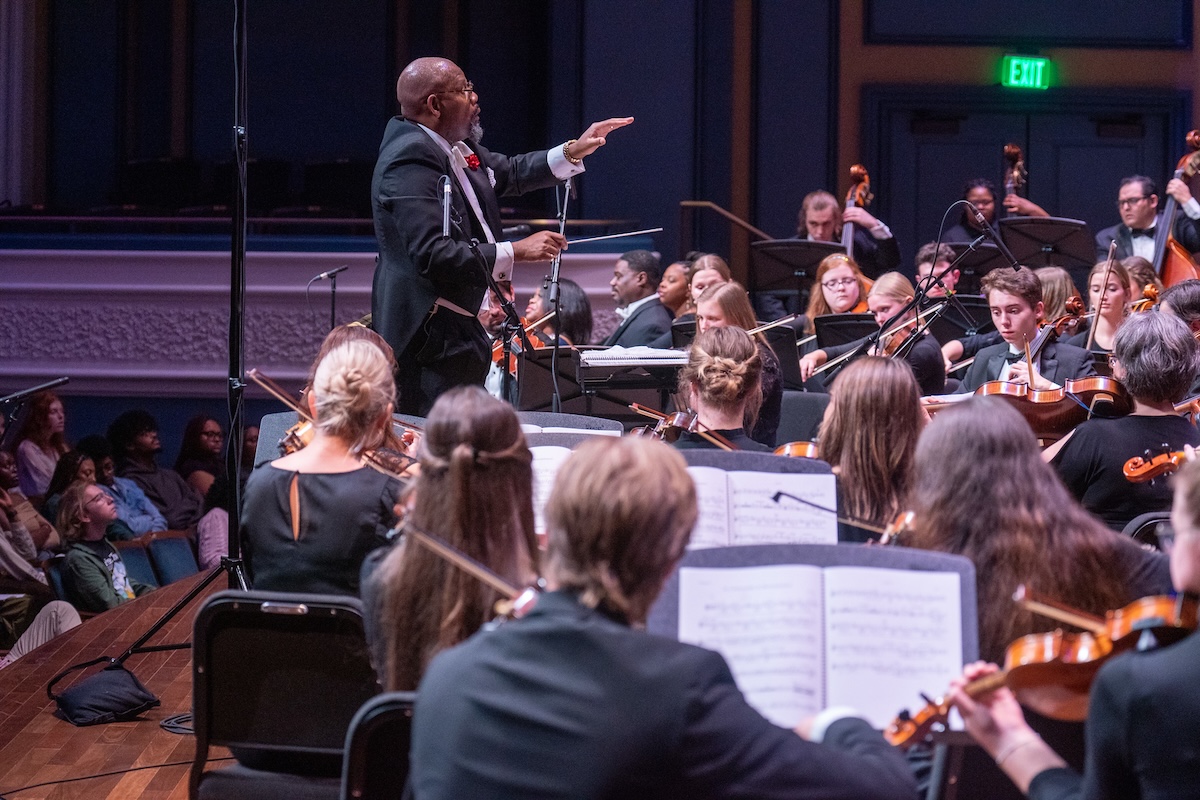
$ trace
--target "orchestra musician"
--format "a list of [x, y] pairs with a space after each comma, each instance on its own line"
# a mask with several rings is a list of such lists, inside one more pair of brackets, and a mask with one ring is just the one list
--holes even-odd
[[1044, 310], [1041, 283], [1031, 269], [1023, 267], [1016, 271], [1004, 268], [992, 270], [983, 279], [982, 288], [987, 298], [993, 321], [1004, 342], [979, 350], [958, 391], [974, 391], [986, 382], [997, 380], [1028, 384], [1035, 389], [1050, 389], [1059, 387], [1065, 380], [1095, 375], [1091, 354], [1081, 348], [1060, 342], [1048, 342], [1034, 360], [1034, 372], [1030, 376], [1024, 355], [1025, 344], [1034, 342]]
[[[556, 329], [562, 346], [582, 346], [590, 344], [593, 322], [591, 304], [586, 293], [579, 284], [569, 278], [559, 278], [559, 307], [557, 315], [540, 328], [529, 333], [535, 336], [544, 344], [552, 344]], [[546, 282], [531, 295], [525, 310], [524, 319], [531, 324], [545, 316], [553, 310], [546, 298]]]
[[[1101, 230], [1095, 237], [1097, 260], [1106, 260], [1111, 242], [1117, 241], [1116, 259], [1120, 260], [1133, 256], [1139, 256], [1153, 263], [1155, 255], [1155, 230], [1162, 220], [1159, 211], [1159, 198], [1155, 182], [1146, 176], [1136, 175], [1123, 178], [1119, 187], [1117, 205], [1121, 222]], [[1178, 203], [1182, 211], [1173, 222], [1173, 236], [1187, 251], [1194, 253], [1200, 250], [1200, 203], [1192, 195], [1187, 183], [1179, 179], [1172, 178], [1165, 189]]]
[[866, 313], [868, 309], [866, 301], [869, 282], [859, 268], [856, 262], [843, 254], [836, 253], [828, 256], [821, 261], [815, 273], [815, 280], [805, 315], [807, 322], [805, 332], [811, 334], [814, 330], [814, 321], [817, 317], [831, 314]]
[[1160, 294], [1166, 289], [1160, 278], [1154, 271], [1153, 264], [1148, 260], [1138, 256], [1132, 256], [1121, 260], [1121, 264], [1126, 270], [1130, 278], [1130, 297], [1135, 302], [1144, 298], [1147, 286], [1152, 286]]
[[[1062, 757], [1028, 723], [1010, 690], [1003, 688], [971, 698], [963, 689], [966, 684], [998, 670], [994, 664], [970, 664], [952, 684], [949, 697], [963, 717], [967, 730], [1022, 792], [1035, 800], [1079, 798], [1083, 800], [1193, 797], [1200, 793], [1200, 774], [1195, 767], [1195, 744], [1200, 738], [1200, 694], [1195, 690], [1200, 677], [1200, 634], [1195, 633], [1168, 647], [1119, 654], [1102, 666], [1091, 687], [1087, 722], [1086, 766], [1081, 773], [1067, 767]], [[1160, 536], [1160, 542], [1169, 553], [1171, 580], [1178, 593], [1200, 594], [1200, 464], [1187, 463], [1177, 476], [1171, 517], [1173, 534]]]
[[[688, 361], [679, 374], [679, 391], [696, 415], [701, 428], [721, 436], [737, 449], [764, 452], [770, 452], [773, 448], [752, 439], [746, 432], [747, 424], [752, 428], [762, 402], [761, 381], [763, 363], [758, 346], [751, 336], [741, 327], [711, 327], [697, 335], [688, 350]], [[674, 445], [681, 449], [716, 449], [717, 445], [698, 434], [684, 431]]]
[[[773, 725], [747, 704], [721, 654], [643, 631], [648, 612], [683, 555], [698, 515], [696, 491], [682, 457], [661, 443], [643, 438], [596, 437], [578, 448], [559, 471], [546, 511], [549, 541], [546, 563], [548, 590], [526, 616], [478, 633], [434, 658], [418, 691], [412, 730], [411, 786], [419, 798], [608, 797], [784, 797], [835, 800], [914, 800], [917, 788], [903, 757], [863, 720], [831, 708], [792, 731]], [[753, 357], [749, 336], [735, 328], [709, 330], [697, 340], [739, 334]]]
[[[1087, 347], [1091, 338], [1091, 351], [1103, 353], [1112, 351], [1115, 336], [1128, 317], [1131, 299], [1129, 274], [1120, 263], [1114, 260], [1110, 267], [1106, 260], [1095, 264], [1089, 274], [1088, 282], [1089, 294], [1089, 309], [1093, 315], [1074, 335], [1064, 339], [1065, 343], [1080, 347]], [[1091, 327], [1095, 327], [1095, 334], [1091, 334]]]
[[[973, 204], [991, 225], [995, 226], [997, 214], [996, 201], [996, 187], [991, 181], [984, 178], [974, 178], [965, 183], [961, 199]], [[964, 208], [959, 222], [942, 234], [941, 241], [945, 243], [970, 243], [983, 234], [970, 210]], [[1014, 193], [1006, 194], [1003, 202], [1004, 208], [1008, 213], [1016, 215], [1046, 217], [1050, 214], [1035, 203]]]
[[898, 268], [901, 261], [899, 248], [888, 226], [860, 206], [845, 209], [831, 193], [821, 190], [809, 193], [803, 200], [798, 217], [797, 238], [815, 241], [838, 242], [842, 236], [844, 223], [854, 223], [854, 235], [853, 250], [855, 263], [860, 270], [871, 278]]
[[[920, 248], [915, 259], [917, 284], [926, 289], [926, 298], [931, 301], [944, 297], [953, 292], [960, 277], [959, 269], [946, 270], [955, 259], [955, 254], [952, 248], [945, 244], [930, 242]], [[938, 275], [943, 276], [934, 283], [932, 282]], [[934, 284], [925, 288], [926, 283]]]
[[[917, 334], [916, 310], [912, 308], [905, 316], [893, 323], [893, 330], [880, 339], [873, 355], [890, 355], [903, 347], [903, 358], [912, 369], [923, 395], [940, 394], [945, 387], [945, 368], [941, 351], [936, 340], [926, 331]], [[891, 272], [880, 276], [871, 288], [867, 298], [868, 309], [874, 314], [877, 324], [882, 326], [914, 298], [914, 290], [909, 280], [899, 273]], [[861, 341], [819, 349], [805, 355], [800, 361], [801, 375], [805, 380], [811, 377], [816, 369], [827, 362], [860, 347]], [[910, 336], [916, 336], [915, 341], [907, 341]]]
[[1129, 458], [1183, 450], [1185, 445], [1200, 446], [1200, 433], [1191, 422], [1174, 410], [1174, 404], [1185, 396], [1194, 379], [1200, 355], [1197, 344], [1186, 324], [1169, 314], [1148, 313], [1132, 314], [1117, 332], [1111, 358], [1114, 378], [1121, 381], [1134, 401], [1133, 413], [1112, 419], [1093, 418], [1080, 424], [1059, 445], [1052, 462], [1065, 484], [1085, 508], [1117, 531], [1141, 513], [1168, 510], [1172, 501], [1166, 481], [1130, 483], [1122, 471]]

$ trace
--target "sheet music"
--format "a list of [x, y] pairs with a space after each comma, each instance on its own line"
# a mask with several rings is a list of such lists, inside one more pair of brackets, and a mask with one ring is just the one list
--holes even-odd
[[650, 363], [668, 365], [682, 365], [687, 363], [687, 353], [682, 351], [641, 346], [631, 347], [615, 346], [600, 350], [580, 351], [580, 361], [584, 366], [638, 364]]
[[720, 652], [728, 662], [735, 679], [749, 704], [771, 721], [792, 729], [800, 720], [824, 708], [823, 674], [822, 577], [820, 568], [806, 565], [780, 565], [742, 568], [681, 568], [680, 576], [678, 639]]
[[[730, 513], [730, 545], [770, 544], [837, 544], [836, 483], [833, 474], [775, 473], [736, 471], [728, 473]], [[779, 490], [797, 496], [835, 512], [828, 513], [785, 497], [775, 502], [773, 497]]]
[[541, 445], [530, 448], [532, 456], [533, 487], [534, 529], [537, 533], [546, 533], [544, 510], [552, 489], [557, 472], [570, 455], [572, 450], [559, 446]]
[[688, 547], [697, 548], [726, 546], [730, 545], [728, 472], [714, 467], [692, 466], [687, 468], [696, 486], [698, 506], [698, 518]]
[[824, 590], [827, 696], [829, 705], [847, 705], [858, 709], [874, 727], [883, 729], [901, 709], [919, 704], [919, 693], [941, 694], [962, 670], [962, 632], [960, 575], [953, 573], [859, 567], [827, 567], [824, 572]]

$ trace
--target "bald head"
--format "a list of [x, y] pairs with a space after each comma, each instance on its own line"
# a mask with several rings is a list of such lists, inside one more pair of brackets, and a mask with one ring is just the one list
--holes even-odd
[[478, 142], [482, 138], [477, 97], [472, 91], [463, 71], [451, 61], [441, 58], [426, 57], [415, 60], [405, 67], [397, 80], [397, 98], [401, 105], [401, 113], [407, 119], [420, 123], [437, 132], [451, 142], [469, 138]]
[[451, 61], [441, 58], [427, 57], [417, 59], [408, 64], [399, 76], [397, 83], [397, 98], [401, 105], [402, 114], [415, 120], [422, 112], [430, 95], [461, 87], [465, 82], [465, 76], [461, 69]]

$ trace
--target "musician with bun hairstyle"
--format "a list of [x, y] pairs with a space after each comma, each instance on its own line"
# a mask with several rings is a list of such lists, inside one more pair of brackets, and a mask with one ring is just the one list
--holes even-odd
[[428, 800], [469, 797], [479, 800], [522, 797], [633, 798], [649, 797], [910, 800], [917, 796], [913, 778], [902, 757], [865, 721], [831, 709], [791, 730], [776, 726], [748, 705], [720, 654], [643, 630], [651, 607], [683, 555], [698, 515], [696, 491], [682, 456], [661, 443], [643, 438], [596, 437], [578, 448], [559, 471], [546, 511], [548, 525], [547, 590], [526, 616], [480, 632], [434, 659], [421, 683], [413, 719], [410, 778], [415, 796]]
[[[1056, 800], [1063, 798], [1179, 798], [1200, 796], [1200, 773], [1196, 769], [1195, 747], [1200, 738], [1200, 697], [1194, 689], [1200, 680], [1200, 634], [1193, 633], [1184, 640], [1165, 648], [1132, 651], [1116, 656], [1102, 666], [1091, 687], [1087, 721], [1086, 766], [1081, 772], [1070, 769], [1056, 751], [1028, 724], [1012, 692], [1005, 688], [969, 697], [962, 687], [997, 670], [994, 664], [977, 663], [967, 666], [962, 677], [953, 682], [949, 697], [961, 713], [968, 731], [1021, 791], [1035, 800]], [[1160, 542], [1169, 553], [1171, 580], [1176, 591], [1194, 596], [1200, 592], [1200, 465], [1192, 461], [1177, 475], [1171, 517], [1173, 534], [1160, 536]]]
[[246, 485], [242, 519], [247, 575], [255, 589], [279, 591], [358, 595], [360, 566], [368, 553], [386, 542], [386, 534], [394, 522], [393, 508], [402, 484], [395, 478], [364, 464], [364, 454], [383, 443], [390, 428], [395, 389], [389, 362], [378, 347], [366, 341], [348, 341], [331, 349], [318, 366], [306, 401], [316, 427], [312, 441], [302, 449], [255, 469]]
[[[761, 382], [763, 363], [757, 345], [746, 331], [737, 327], [715, 327], [704, 331], [693, 342], [689, 349], [688, 362], [679, 375], [679, 390], [697, 416], [701, 429], [714, 432], [729, 441], [736, 449], [768, 452], [773, 449], [756, 441], [746, 434], [746, 425], [753, 427], [762, 401]], [[697, 434], [684, 432], [674, 445], [682, 449], [718, 449], [717, 445]]]

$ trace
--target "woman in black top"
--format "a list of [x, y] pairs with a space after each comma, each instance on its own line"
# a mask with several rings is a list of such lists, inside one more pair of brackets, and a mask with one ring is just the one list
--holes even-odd
[[365, 341], [350, 341], [331, 350], [320, 362], [307, 400], [316, 424], [313, 440], [305, 448], [261, 467], [247, 481], [242, 520], [248, 578], [256, 589], [357, 595], [361, 563], [370, 551], [382, 545], [394, 520], [393, 508], [401, 487], [400, 481], [363, 464], [363, 454], [382, 443], [391, 423], [394, 382], [386, 359], [380, 349]]
[[218, 476], [224, 474], [225, 470], [223, 455], [224, 436], [220, 424], [216, 419], [206, 414], [200, 414], [190, 419], [186, 425], [179, 455], [175, 463], [174, 470], [202, 495], [206, 494]]
[[1052, 462], [1069, 490], [1082, 502], [1083, 506], [1117, 531], [1140, 513], [1169, 510], [1172, 493], [1166, 481], [1131, 483], [1123, 476], [1123, 464], [1132, 457], [1184, 449], [1184, 445], [1200, 446], [1200, 432], [1185, 418], [1176, 413], [1172, 404], [1182, 399], [1189, 390], [1197, 365], [1197, 344], [1186, 324], [1171, 315], [1148, 312], [1131, 315], [1116, 333], [1112, 358], [1114, 376], [1124, 384], [1134, 401], [1134, 412], [1128, 416], [1114, 419], [1095, 418], [1079, 425], [1061, 445]]
[[[760, 386], [762, 371], [762, 359], [755, 341], [740, 327], [711, 327], [700, 333], [690, 346], [688, 363], [680, 372], [679, 392], [688, 400], [689, 406], [697, 415], [701, 429], [715, 433], [732, 443], [736, 449], [770, 453], [771, 448], [749, 437], [742, 426], [745, 419], [753, 419], [762, 400]], [[720, 449], [717, 445], [697, 434], [684, 433], [674, 445], [682, 449]]]

